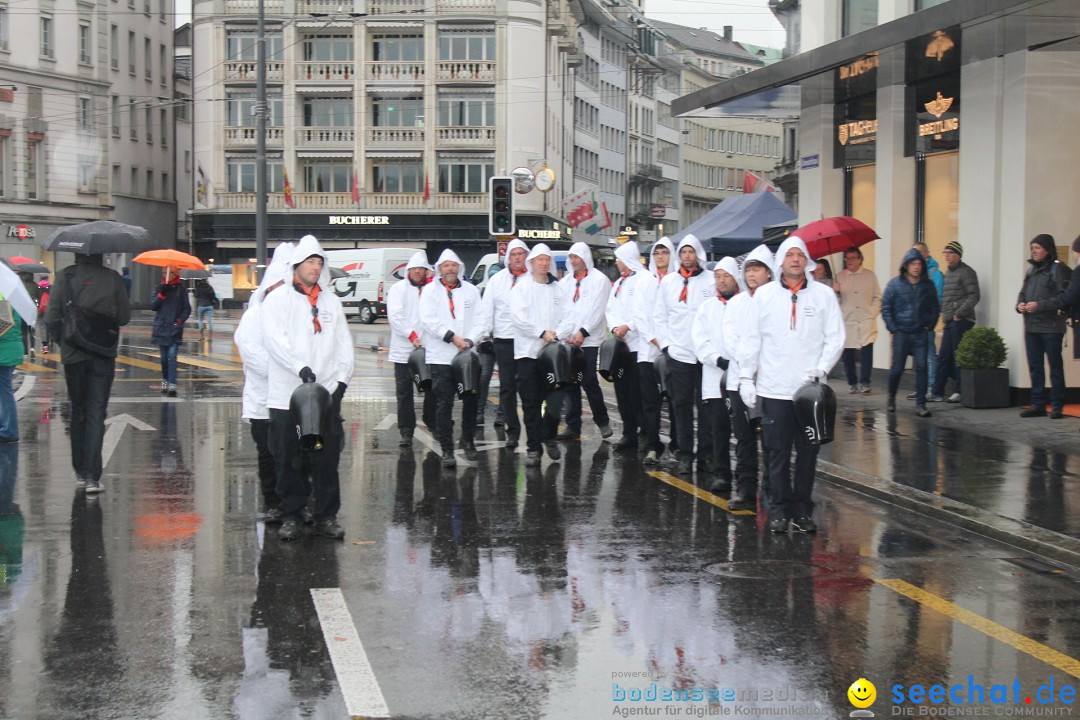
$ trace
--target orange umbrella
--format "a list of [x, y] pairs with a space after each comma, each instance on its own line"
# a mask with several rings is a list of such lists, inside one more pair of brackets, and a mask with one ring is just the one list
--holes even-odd
[[187, 269], [200, 270], [205, 269], [205, 264], [195, 256], [179, 251], [171, 249], [162, 249], [143, 252], [132, 260], [141, 264], [162, 267], [171, 267], [175, 269]]

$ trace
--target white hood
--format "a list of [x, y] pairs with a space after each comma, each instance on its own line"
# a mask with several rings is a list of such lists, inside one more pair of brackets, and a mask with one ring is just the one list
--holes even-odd
[[502, 257], [501, 260], [503, 267], [507, 266], [510, 252], [515, 249], [522, 249], [529, 253], [529, 248], [525, 242], [517, 238], [515, 238], [509, 242], [506, 252]]
[[716, 262], [713, 271], [715, 279], [715, 269], [719, 268], [724, 270], [734, 278], [737, 282], [739, 290], [745, 289], [742, 280], [737, 261], [733, 257], [727, 256]]
[[775, 279], [776, 274], [775, 265], [775, 259], [773, 253], [766, 245], [762, 244], [753, 249], [744, 259], [742, 265], [739, 277], [741, 283], [745, 288], [745, 268], [749, 262], [754, 261], [764, 264], [769, 271], [771, 279]]
[[580, 258], [584, 261], [588, 271], [594, 270], [594, 264], [591, 251], [586, 243], [582, 242], [575, 242], [568, 251], [569, 254], [578, 256]]
[[426, 253], [420, 251], [416, 251], [409, 260], [406, 266], [406, 272], [410, 269], [418, 267], [422, 267], [429, 271], [434, 271], [434, 268], [428, 263]]
[[642, 264], [640, 258], [640, 252], [637, 243], [632, 241], [628, 241], [616, 249], [615, 253], [615, 257], [623, 263], [633, 272], [645, 272], [645, 268]]
[[289, 270], [294, 270], [296, 266], [313, 255], [317, 255], [323, 259], [323, 268], [317, 284], [324, 291], [328, 286], [330, 281], [329, 264], [328, 258], [318, 240], [312, 235], [305, 235], [299, 241], [289, 261], [291, 266]]
[[681, 261], [679, 257], [682, 248], [689, 246], [695, 251], [697, 258], [698, 265], [703, 269], [707, 267], [707, 256], [701, 242], [693, 234], [687, 234], [680, 242], [677, 249], [673, 254], [672, 261], [677, 267], [681, 267]]
[[266, 268], [259, 286], [249, 299], [249, 306], [260, 304], [265, 296], [267, 289], [281, 281], [286, 281], [290, 280], [292, 272], [291, 260], [297, 246], [288, 242], [283, 242], [278, 245], [273, 254], [272, 259]]
[[668, 268], [669, 273], [672, 269], [672, 263], [677, 266], [678, 262], [674, 246], [669, 237], [663, 237], [651, 246], [649, 252], [649, 265], [648, 270], [654, 277], [658, 274], [655, 265], [652, 261], [652, 255], [658, 245], [662, 245], [668, 248], [671, 255], [671, 259]]
[[445, 249], [440, 255], [436, 263], [434, 269], [435, 275], [441, 279], [442, 275], [441, 271], [441, 267], [444, 262], [451, 261], [456, 262], [459, 267], [458, 279], [464, 281], [466, 277], [466, 269], [464, 264], [456, 253], [449, 249]]
[[775, 274], [778, 275], [782, 266], [783, 260], [789, 250], [793, 248], [797, 248], [801, 250], [808, 260], [805, 270], [806, 275], [810, 276], [815, 268], [816, 264], [808, 251], [805, 243], [802, 239], [795, 235], [791, 235], [781, 243], [775, 255], [774, 263], [776, 270]]
[[525, 264], [528, 274], [533, 273], [532, 264], [533, 259], [541, 255], [547, 255], [549, 258], [552, 257], [552, 253], [549, 247], [544, 243], [539, 243], [534, 246], [527, 256]]

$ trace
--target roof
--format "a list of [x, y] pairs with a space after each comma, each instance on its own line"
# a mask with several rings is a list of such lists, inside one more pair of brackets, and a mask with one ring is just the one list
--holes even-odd
[[708, 29], [695, 28], [657, 20], [650, 18], [648, 22], [675, 43], [696, 52], [719, 55], [747, 62], [760, 62], [760, 59], [748, 52], [739, 44], [723, 37], [723, 35]]
[[779, 49], [755, 45], [743, 42], [738, 43], [748, 52], [761, 60], [764, 64], [768, 65], [783, 59], [783, 51]]

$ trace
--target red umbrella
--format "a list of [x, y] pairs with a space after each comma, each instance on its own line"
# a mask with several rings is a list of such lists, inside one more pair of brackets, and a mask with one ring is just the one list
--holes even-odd
[[875, 231], [864, 223], [852, 217], [840, 216], [812, 222], [796, 230], [791, 234], [799, 237], [805, 242], [811, 259], [819, 258], [862, 245], [879, 238]]
[[8, 259], [13, 264], [33, 263], [38, 261], [22, 256], [15, 256]]

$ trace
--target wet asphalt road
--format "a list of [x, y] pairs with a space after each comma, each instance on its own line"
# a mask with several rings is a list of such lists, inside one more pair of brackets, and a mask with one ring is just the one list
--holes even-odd
[[[989, 716], [1075, 708], [1061, 692], [1080, 678], [1079, 571], [824, 483], [817, 488], [819, 535], [769, 536], [759, 516], [727, 513], [721, 501], [661, 472], [645, 473], [636, 456], [617, 454], [595, 434], [563, 446], [563, 459], [526, 472], [522, 454], [503, 451], [489, 422], [478, 463], [446, 472], [421, 438], [412, 451], [398, 451], [391, 366], [371, 345], [386, 343], [386, 324], [354, 327], [358, 365], [345, 402], [347, 449], [342, 459], [344, 543], [313, 538], [285, 545], [256, 520], [260, 502], [253, 447], [240, 415], [241, 370], [228, 332], [184, 347], [179, 399], [162, 399], [157, 392], [157, 359], [144, 325], [128, 331], [111, 403], [104, 494], [94, 501], [74, 489], [65, 431], [63, 378], [53, 360], [37, 359], [24, 374], [34, 381], [19, 402], [22, 443], [0, 446], [0, 718], [340, 718], [383, 701], [394, 718], [600, 718], [647, 711], [661, 717], [849, 717], [847, 687], [862, 676], [877, 685], [876, 717], [899, 716], [930, 701], [893, 702], [893, 686], [963, 685], [956, 696], [966, 700], [970, 683], [986, 688], [983, 705], [946, 700], [933, 708], [942, 712], [983, 711]], [[864, 440], [859, 464], [878, 462], [918, 478], [919, 468], [879, 458]], [[634, 701], [654, 690], [702, 695], [700, 701]], [[849, 417], [840, 430], [846, 443], [864, 431]], [[1053, 679], [1054, 703], [1040, 704], [1036, 690]], [[996, 456], [984, 452], [974, 472], [993, 473]], [[993, 685], [1008, 685], [1007, 703], [990, 703]], [[895, 433], [880, 443], [904, 443]]]

